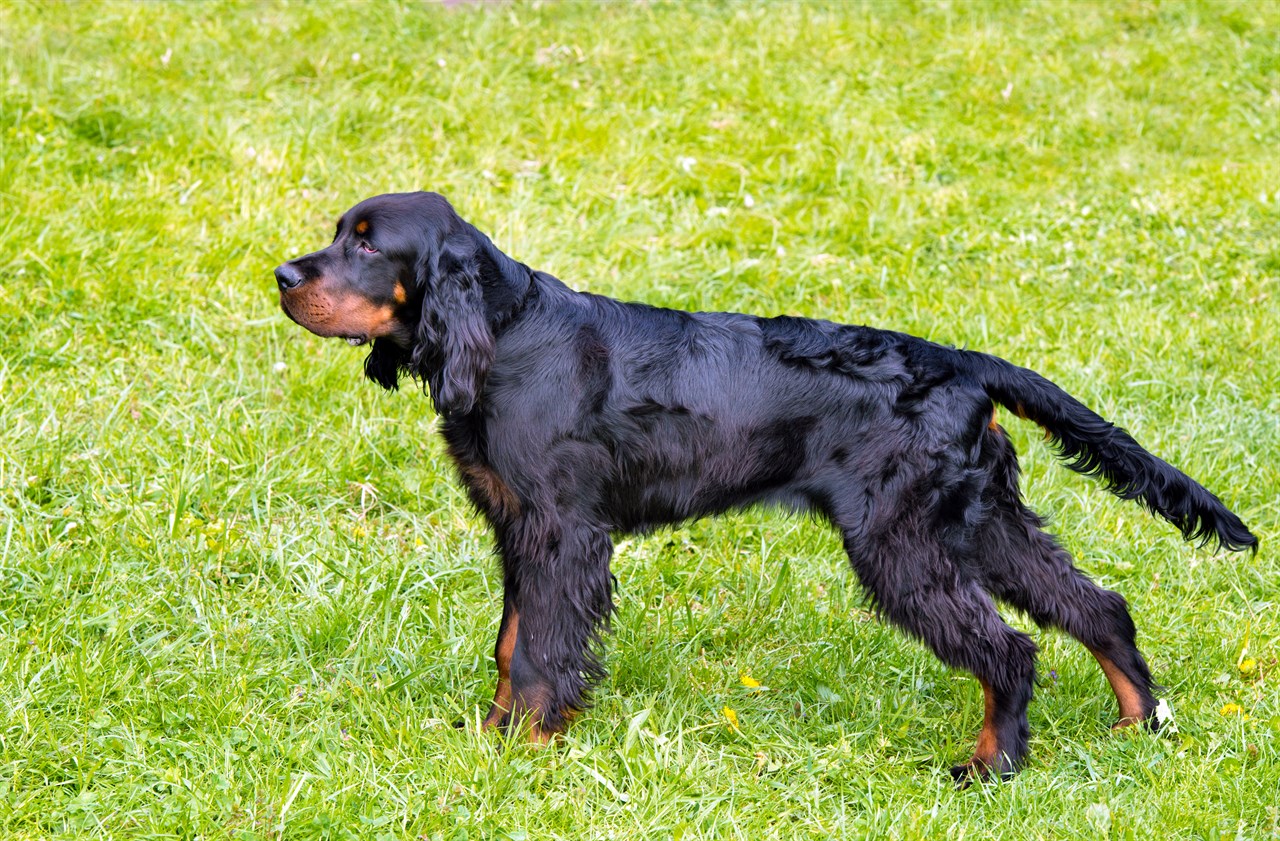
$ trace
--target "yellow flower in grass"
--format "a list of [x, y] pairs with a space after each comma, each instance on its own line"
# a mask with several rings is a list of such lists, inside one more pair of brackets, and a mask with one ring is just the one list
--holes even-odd
[[761, 687], [761, 683], [746, 673], [745, 672], [741, 674], [740, 678], [742, 685], [750, 689], [757, 689]]
[[723, 707], [723, 713], [730, 729], [736, 732], [740, 732], [738, 717], [736, 711], [729, 707]]
[[1240, 716], [1245, 720], [1249, 720], [1250, 716], [1246, 713], [1240, 705], [1233, 703], [1227, 703], [1219, 711], [1220, 715], [1225, 717], [1233, 715]]

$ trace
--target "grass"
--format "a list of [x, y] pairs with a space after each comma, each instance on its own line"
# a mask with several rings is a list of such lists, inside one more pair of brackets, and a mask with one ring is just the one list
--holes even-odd
[[[0, 837], [365, 838], [496, 839], [892, 837], [1277, 837], [1280, 783], [1280, 558], [1274, 552], [1279, 493], [1280, 13], [1269, 3], [508, 5], [0, 3], [0, 551]], [[477, 721], [490, 694], [500, 594], [487, 536], [453, 481], [426, 400], [411, 389], [389, 397], [360, 379], [361, 352], [307, 335], [278, 312], [270, 271], [280, 260], [323, 246], [339, 212], [369, 194], [422, 187], [440, 191], [509, 253], [585, 289], [669, 306], [807, 315], [884, 326], [997, 353], [1043, 372], [1220, 494], [1263, 538], [1259, 555], [1219, 557], [1181, 545], [1174, 531], [1062, 469], [1025, 425], [1011, 423], [1028, 471], [1026, 489], [1091, 575], [1131, 600], [1143, 645], [1178, 717], [1174, 734], [1108, 733], [1115, 706], [1087, 652], [1054, 634], [1035, 632], [1042, 649], [1029, 767], [1012, 783], [954, 792], [945, 768], [968, 754], [981, 712], [979, 687], [870, 615], [830, 533], [772, 511], [754, 511], [622, 543], [611, 675], [560, 748], [538, 751], [450, 724]]]

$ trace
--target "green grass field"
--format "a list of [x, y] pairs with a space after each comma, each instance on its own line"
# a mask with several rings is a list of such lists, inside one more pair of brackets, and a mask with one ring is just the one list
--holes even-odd
[[[490, 839], [944, 837], [1276, 838], [1280, 833], [1280, 557], [1276, 553], [1280, 440], [1280, 7], [1269, 3], [575, 4], [509, 5], [0, 3], [0, 838], [485, 838]], [[1057, 465], [1032, 426], [1006, 420], [1024, 458], [1027, 494], [1094, 578], [1129, 598], [1144, 649], [1177, 717], [1172, 734], [1109, 733], [1116, 705], [1086, 650], [1013, 614], [1042, 646], [1030, 762], [1015, 782], [955, 792], [946, 768], [970, 752], [982, 711], [978, 684], [874, 619], [825, 527], [761, 509], [621, 543], [609, 678], [560, 746], [540, 751], [475, 730], [492, 692], [500, 586], [487, 535], [454, 482], [427, 399], [411, 387], [389, 396], [360, 377], [364, 351], [309, 336], [279, 312], [271, 268], [327, 243], [339, 213], [371, 193], [436, 189], [510, 254], [579, 288], [681, 308], [788, 313], [887, 327], [996, 353], [1041, 371], [1220, 494], [1262, 537], [1259, 555], [1215, 555], [1182, 544], [1174, 530]]]

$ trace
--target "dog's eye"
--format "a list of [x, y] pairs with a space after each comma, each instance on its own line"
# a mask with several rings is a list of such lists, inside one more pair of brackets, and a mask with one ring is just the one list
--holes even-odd
[[373, 247], [366, 241], [361, 241], [359, 245], [360, 250], [366, 253], [377, 253], [377, 249]]

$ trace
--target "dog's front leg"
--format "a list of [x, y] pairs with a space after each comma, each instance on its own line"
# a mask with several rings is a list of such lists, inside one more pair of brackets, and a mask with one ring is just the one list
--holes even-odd
[[512, 698], [510, 676], [510, 665], [519, 628], [519, 614], [515, 606], [515, 595], [514, 582], [508, 579], [504, 586], [504, 601], [503, 612], [494, 652], [494, 658], [497, 666], [498, 678], [494, 698], [489, 711], [481, 726], [485, 729], [507, 726], [512, 706]]
[[[570, 718], [584, 707], [591, 684], [605, 674], [597, 651], [601, 633], [606, 630], [612, 608], [612, 580], [609, 569], [612, 547], [607, 528], [556, 512], [550, 515], [529, 514], [505, 529], [501, 549], [507, 586], [504, 622], [496, 652], [499, 665], [499, 685], [488, 723], [497, 724], [506, 718], [512, 728], [524, 728], [533, 741], [544, 742], [564, 728]], [[503, 684], [504, 649], [509, 651], [505, 691]], [[509, 718], [497, 708], [509, 706]]]

